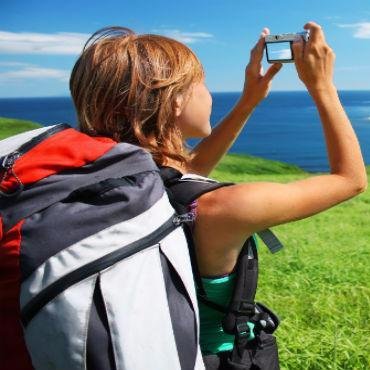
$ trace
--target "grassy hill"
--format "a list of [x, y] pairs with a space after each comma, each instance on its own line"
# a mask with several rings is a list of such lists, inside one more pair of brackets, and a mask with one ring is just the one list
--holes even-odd
[[22, 132], [41, 127], [41, 125], [35, 122], [15, 119], [9, 118], [0, 117], [0, 140], [1, 140], [9, 136], [11, 136]]
[[[306, 219], [275, 227], [274, 231], [286, 247], [276, 255], [271, 255], [260, 239], [260, 278], [257, 299], [267, 304], [276, 311], [282, 320], [281, 324], [276, 334], [278, 338], [282, 369], [297, 370], [341, 369], [346, 370], [370, 369], [370, 240], [369, 224], [370, 218], [370, 189], [366, 192], [327, 211]], [[298, 167], [283, 163], [250, 156], [227, 155], [212, 173], [212, 177], [224, 181], [262, 181], [287, 182], [313, 176]], [[5, 119], [0, 119], [0, 138], [36, 127], [36, 123]], [[370, 176], [370, 166], [366, 167]]]

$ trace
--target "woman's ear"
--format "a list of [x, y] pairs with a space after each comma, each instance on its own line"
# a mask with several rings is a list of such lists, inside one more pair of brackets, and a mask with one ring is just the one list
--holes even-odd
[[174, 111], [175, 117], [179, 117], [181, 114], [183, 107], [184, 98], [182, 94], [178, 94], [175, 99], [174, 104]]

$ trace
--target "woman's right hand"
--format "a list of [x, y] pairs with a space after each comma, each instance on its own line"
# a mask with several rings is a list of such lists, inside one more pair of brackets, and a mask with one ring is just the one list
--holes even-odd
[[333, 74], [335, 55], [333, 51], [326, 42], [321, 26], [313, 22], [308, 22], [303, 28], [310, 31], [309, 39], [306, 43], [301, 36], [297, 41], [293, 42], [292, 46], [295, 64], [300, 80], [304, 83], [309, 91], [312, 90], [323, 89], [333, 86]]

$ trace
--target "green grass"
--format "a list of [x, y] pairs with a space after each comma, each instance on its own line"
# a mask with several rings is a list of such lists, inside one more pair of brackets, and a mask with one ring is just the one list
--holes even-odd
[[[369, 229], [370, 215], [370, 189], [366, 192], [327, 211], [309, 218], [272, 228], [286, 247], [276, 255], [270, 255], [260, 239], [260, 278], [257, 299], [267, 304], [276, 311], [282, 320], [276, 335], [278, 339], [282, 370], [324, 370], [332, 369], [355, 370], [370, 369], [370, 233]], [[298, 167], [279, 162], [265, 160], [257, 157], [236, 155], [227, 155], [212, 173], [212, 177], [224, 181], [262, 181], [287, 182], [312, 176]], [[34, 123], [0, 118], [0, 138], [36, 127]], [[370, 166], [366, 167], [370, 176]]]
[[[267, 304], [276, 311], [282, 320], [281, 324], [277, 332], [282, 369], [308, 369], [312, 370], [327, 369], [370, 369], [370, 234], [368, 225], [370, 221], [370, 190], [354, 198], [315, 216], [302, 220], [272, 228], [286, 247], [276, 255], [270, 254], [260, 239], [260, 276], [257, 300]], [[224, 181], [273, 181], [282, 183], [313, 176], [294, 166], [249, 156], [228, 155], [211, 175], [215, 178]], [[366, 168], [370, 174], [370, 166]]]
[[0, 140], [1, 140], [9, 136], [33, 129], [41, 127], [39, 124], [31, 121], [20, 120], [16, 119], [0, 117]]

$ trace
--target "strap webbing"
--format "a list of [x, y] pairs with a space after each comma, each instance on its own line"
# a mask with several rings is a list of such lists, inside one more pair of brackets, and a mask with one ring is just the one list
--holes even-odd
[[273, 232], [269, 229], [268, 229], [261, 231], [257, 232], [258, 235], [262, 240], [266, 246], [267, 246], [271, 253], [275, 253], [279, 251], [283, 248], [283, 245]]
[[254, 239], [251, 237], [247, 239], [238, 257], [236, 268], [236, 278], [232, 296], [229, 305], [227, 313], [223, 320], [223, 328], [226, 333], [235, 334], [236, 327], [239, 319], [246, 323], [255, 312], [255, 303], [254, 301], [257, 288], [258, 274], [258, 260], [257, 251]]

